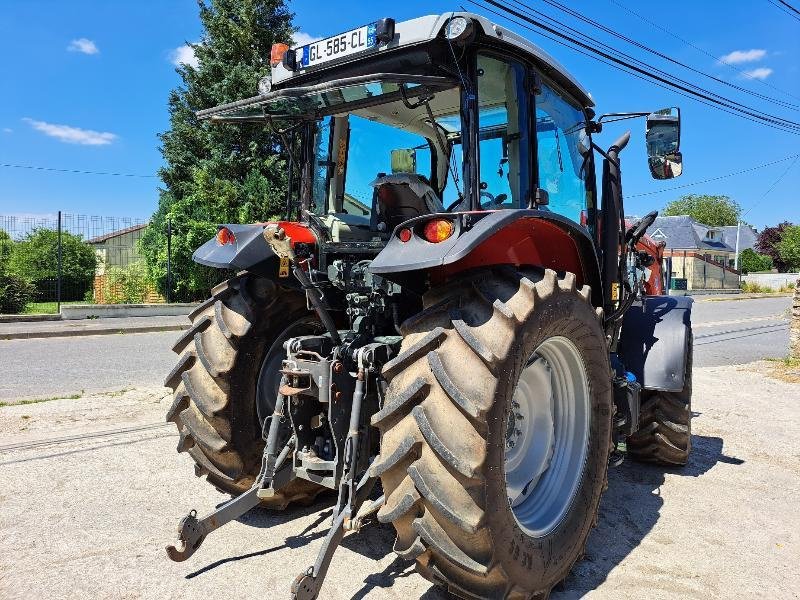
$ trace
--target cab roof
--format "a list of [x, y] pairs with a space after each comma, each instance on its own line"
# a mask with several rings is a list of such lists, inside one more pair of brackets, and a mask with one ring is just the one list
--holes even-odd
[[[438, 36], [450, 20], [456, 17], [465, 17], [474, 21], [486, 36], [515, 47], [530, 55], [534, 61], [547, 67], [548, 74], [569, 90], [584, 107], [594, 107], [594, 102], [589, 92], [557, 61], [545, 51], [527, 39], [501, 26], [478, 14], [467, 12], [450, 12], [439, 15], [430, 15], [396, 23], [394, 39], [387, 44], [380, 46], [367, 55], [371, 58], [385, 52], [429, 42]], [[356, 55], [344, 63], [338, 63], [291, 71], [280, 64], [272, 69], [272, 86], [282, 88], [291, 85], [291, 80], [300, 79], [309, 72], [319, 73], [345, 64], [364, 60], [366, 57]], [[294, 49], [304, 47], [298, 45]]]

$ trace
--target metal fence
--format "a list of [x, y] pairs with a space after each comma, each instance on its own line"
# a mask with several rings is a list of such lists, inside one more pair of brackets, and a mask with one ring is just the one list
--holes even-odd
[[23, 253], [29, 273], [20, 273], [34, 284], [34, 301], [62, 303], [77, 302], [111, 303], [132, 302], [165, 302], [170, 300], [160, 294], [147, 275], [139, 245], [139, 241], [149, 225], [147, 221], [137, 218], [93, 216], [59, 212], [53, 215], [44, 217], [0, 215], [0, 230], [8, 235], [5, 243], [0, 244], [0, 263], [19, 272]]

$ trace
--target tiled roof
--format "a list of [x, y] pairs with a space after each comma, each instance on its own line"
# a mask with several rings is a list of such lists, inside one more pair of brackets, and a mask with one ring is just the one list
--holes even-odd
[[709, 240], [705, 237], [709, 229], [718, 230], [722, 228], [712, 228], [697, 222], [687, 215], [676, 216], [658, 217], [646, 233], [656, 241], [665, 241], [667, 249], [704, 250], [733, 252], [734, 248], [726, 244], [722, 232], [719, 240]]
[[139, 224], [89, 239], [86, 243], [93, 244], [97, 244], [102, 243], [112, 238], [131, 233], [143, 229], [149, 225], [149, 223], [142, 223], [144, 224]]

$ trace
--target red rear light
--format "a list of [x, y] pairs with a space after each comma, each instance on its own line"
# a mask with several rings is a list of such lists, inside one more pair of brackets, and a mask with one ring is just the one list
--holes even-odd
[[289, 46], [284, 43], [274, 43], [271, 48], [270, 63], [273, 68], [282, 63], [284, 54], [289, 50]]
[[454, 231], [454, 227], [452, 222], [446, 219], [434, 219], [425, 224], [423, 233], [426, 240], [432, 243], [438, 243], [450, 238]]
[[411, 230], [407, 228], [403, 228], [398, 232], [398, 236], [401, 241], [405, 243], [406, 242], [407, 242], [411, 239], [412, 235], [412, 231]]
[[216, 235], [216, 239], [218, 244], [222, 246], [228, 244], [233, 244], [236, 242], [236, 238], [232, 231], [226, 227], [221, 227], [218, 231]]

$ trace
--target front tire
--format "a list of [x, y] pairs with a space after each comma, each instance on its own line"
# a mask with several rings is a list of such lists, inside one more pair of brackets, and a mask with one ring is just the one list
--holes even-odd
[[[381, 478], [387, 501], [377, 514], [380, 521], [393, 523], [397, 532], [395, 551], [404, 558], [416, 560], [419, 573], [462, 598], [545, 598], [582, 555], [605, 486], [611, 435], [612, 396], [609, 357], [600, 321], [602, 314], [591, 306], [588, 285], [576, 290], [574, 274], [558, 278], [554, 271], [484, 270], [427, 293], [423, 312], [403, 323], [404, 338], [400, 354], [383, 368], [390, 383], [383, 407], [373, 418], [373, 423], [381, 432], [381, 451], [370, 471]], [[587, 396], [585, 452], [572, 495], [560, 499], [566, 504], [539, 530], [522, 512], [510, 507], [506, 468], [509, 426], [521, 375], [536, 351], [554, 339], [564, 340], [575, 349], [585, 376]], [[559, 475], [567, 463], [554, 460], [550, 463]], [[556, 430], [572, 418], [564, 415], [551, 426]]]
[[682, 466], [687, 464], [691, 451], [691, 427], [692, 411], [691, 407], [692, 385], [693, 337], [690, 333], [687, 351], [687, 358], [683, 389], [679, 392], [654, 391], [648, 390], [643, 392], [638, 431], [626, 440], [627, 452], [636, 460], [668, 466]]

